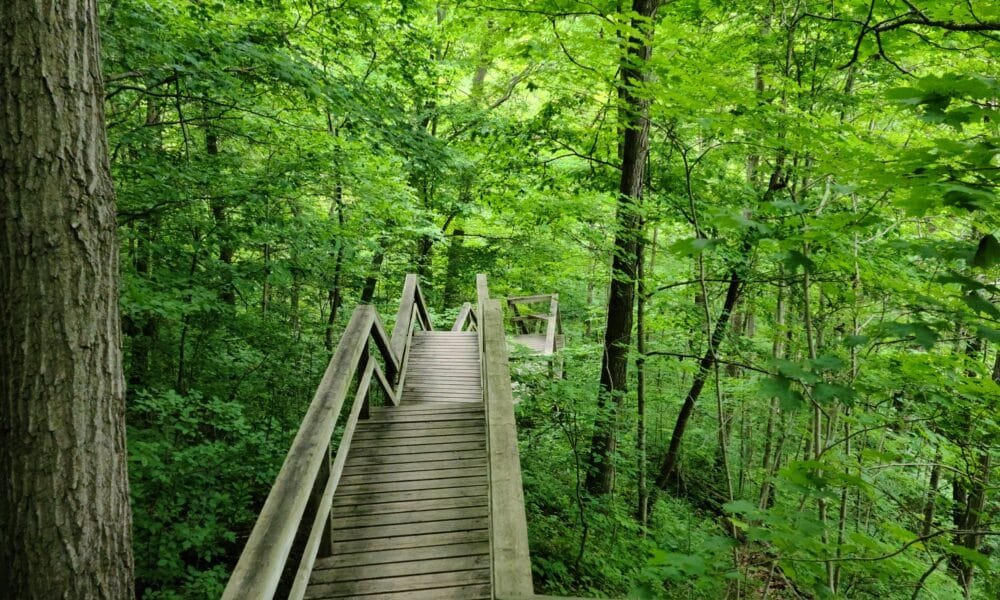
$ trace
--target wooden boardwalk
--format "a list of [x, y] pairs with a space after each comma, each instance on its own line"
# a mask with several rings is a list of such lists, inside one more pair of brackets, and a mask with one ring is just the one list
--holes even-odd
[[420, 331], [414, 333], [407, 367], [404, 373], [402, 403], [427, 402], [470, 402], [482, 404], [481, 370], [477, 336], [476, 332]]
[[473, 332], [415, 332], [399, 406], [372, 409], [369, 420], [359, 422], [333, 504], [334, 521], [346, 525], [333, 529], [333, 556], [317, 560], [305, 598], [462, 599], [490, 598], [490, 574], [485, 417], [483, 406], [477, 335]]
[[[477, 304], [464, 304], [451, 331], [435, 331], [415, 275], [407, 275], [391, 337], [373, 306], [356, 307], [299, 429], [223, 595], [223, 600], [360, 598], [365, 600], [534, 599], [512, 394], [501, 302], [489, 298], [485, 276], [477, 275]], [[386, 406], [372, 406], [370, 391], [381, 388]]]

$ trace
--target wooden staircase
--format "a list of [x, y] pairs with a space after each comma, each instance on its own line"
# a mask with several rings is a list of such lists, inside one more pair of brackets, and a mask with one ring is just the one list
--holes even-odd
[[[406, 391], [399, 408], [373, 408], [370, 419], [359, 424], [333, 504], [334, 529], [331, 557], [317, 559], [305, 598], [360, 598], [457, 599], [490, 598], [490, 551], [489, 542], [485, 420], [481, 404], [432, 401], [408, 404]], [[413, 369], [408, 377], [420, 380], [421, 371]]]
[[[464, 305], [451, 331], [434, 331], [415, 276], [408, 274], [391, 338], [372, 306], [359, 306], [353, 314], [222, 597], [226, 600], [288, 598], [435, 599], [531, 600], [533, 594], [512, 396], [501, 304], [489, 298], [485, 276], [477, 276], [477, 306]], [[370, 390], [380, 389], [386, 400], [384, 406], [373, 406]]]
[[399, 407], [372, 408], [369, 419], [359, 422], [333, 503], [334, 531], [331, 557], [317, 559], [305, 598], [464, 599], [490, 598], [490, 574], [485, 415], [483, 410], [478, 341], [476, 332], [414, 332]]
[[407, 366], [404, 371], [402, 403], [431, 402], [468, 402], [482, 404], [481, 370], [477, 334], [473, 332], [435, 331], [420, 331], [414, 333]]

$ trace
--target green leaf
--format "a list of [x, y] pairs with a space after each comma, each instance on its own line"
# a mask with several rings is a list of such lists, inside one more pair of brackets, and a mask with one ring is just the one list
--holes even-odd
[[911, 338], [923, 347], [928, 350], [932, 349], [938, 338], [938, 333], [925, 324], [918, 323], [887, 322], [882, 325], [884, 332], [889, 335], [906, 339]]
[[845, 337], [843, 342], [846, 347], [851, 348], [858, 347], [862, 346], [866, 344], [870, 341], [870, 337], [863, 335], [851, 335]]
[[813, 383], [819, 380], [819, 377], [814, 373], [806, 369], [804, 365], [800, 362], [783, 359], [776, 359], [774, 362], [780, 373], [786, 377], [797, 380], [803, 383]]
[[995, 318], [1000, 318], [1000, 311], [994, 303], [984, 298], [978, 292], [970, 292], [961, 297], [968, 307], [979, 314], [985, 314]]
[[804, 402], [804, 398], [800, 392], [791, 388], [792, 380], [782, 375], [761, 379], [759, 387], [759, 392], [763, 397], [768, 399], [778, 397], [782, 410], [789, 411], [797, 410], [803, 406]]
[[694, 237], [696, 238], [687, 238], [679, 240], [670, 246], [670, 251], [681, 256], [687, 256], [696, 255], [715, 247], [721, 243], [721, 239]]
[[816, 265], [813, 260], [801, 252], [796, 250], [791, 250], [786, 253], [784, 263], [791, 272], [795, 272], [800, 268], [804, 269], [805, 272], [812, 273], [816, 271]]
[[983, 237], [980, 241], [971, 262], [972, 266], [985, 269], [992, 267], [1000, 263], [1000, 244], [995, 235], [990, 234]]
[[840, 358], [834, 355], [828, 354], [824, 354], [810, 361], [813, 369], [819, 371], [835, 371], [843, 369], [845, 365], [844, 361]]
[[852, 388], [836, 384], [822, 382], [816, 384], [813, 389], [813, 398], [820, 403], [827, 403], [833, 400], [838, 400], [847, 405], [853, 405], [856, 395]]

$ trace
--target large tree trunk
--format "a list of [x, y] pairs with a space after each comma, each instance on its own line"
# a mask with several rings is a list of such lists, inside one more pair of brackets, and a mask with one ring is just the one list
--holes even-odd
[[636, 15], [632, 22], [635, 31], [643, 35], [630, 38], [621, 65], [622, 80], [620, 90], [623, 120], [622, 157], [621, 174], [616, 216], [616, 233], [601, 370], [598, 410], [591, 442], [586, 487], [593, 494], [605, 494], [612, 489], [615, 471], [614, 458], [617, 442], [616, 432], [617, 416], [627, 388], [627, 364], [633, 319], [638, 240], [640, 235], [638, 203], [641, 199], [646, 162], [649, 149], [649, 100], [636, 93], [636, 88], [644, 83], [648, 75], [646, 65], [652, 54], [653, 21], [661, 0], [633, 0], [632, 10]]
[[9, 598], [131, 598], [133, 594], [129, 499], [126, 469], [124, 399], [118, 304], [118, 254], [115, 210], [105, 135], [96, 0], [6, 0], [0, 4], [0, 194], [0, 552], [0, 591]]

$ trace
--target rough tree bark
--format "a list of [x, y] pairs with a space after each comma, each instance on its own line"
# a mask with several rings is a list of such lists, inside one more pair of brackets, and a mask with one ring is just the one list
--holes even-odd
[[132, 598], [133, 571], [125, 445], [124, 398], [118, 304], [118, 253], [115, 209], [105, 134], [96, 0], [6, 0], [0, 4], [0, 566], [0, 589], [5, 598]]
[[594, 431], [592, 436], [585, 487], [593, 494], [606, 494], [612, 489], [615, 474], [614, 459], [617, 443], [616, 429], [618, 412], [627, 389], [627, 362], [632, 330], [639, 231], [639, 213], [636, 206], [641, 198], [649, 145], [649, 100], [638, 91], [648, 77], [647, 64], [652, 54], [653, 21], [662, 0], [633, 0], [632, 10], [636, 15], [631, 24], [633, 29], [621, 65], [620, 97], [622, 102], [623, 129], [620, 184], [616, 215], [616, 232], [600, 379], [600, 387]]

